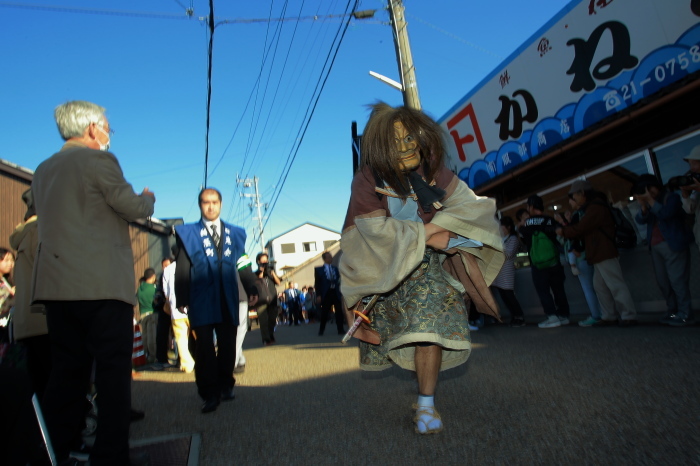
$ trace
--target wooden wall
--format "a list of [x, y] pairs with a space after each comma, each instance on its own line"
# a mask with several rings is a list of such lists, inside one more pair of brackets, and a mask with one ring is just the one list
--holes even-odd
[[26, 210], [26, 206], [21, 198], [22, 193], [30, 188], [30, 181], [4, 172], [0, 172], [0, 197], [1, 201], [0, 212], [0, 246], [9, 249], [9, 237], [19, 223], [23, 221]]

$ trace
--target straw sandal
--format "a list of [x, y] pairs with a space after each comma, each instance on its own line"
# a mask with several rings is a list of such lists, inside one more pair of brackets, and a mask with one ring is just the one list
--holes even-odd
[[421, 406], [413, 405], [414, 409], [416, 409], [416, 414], [414, 418], [415, 428], [415, 432], [421, 434], [435, 434], [443, 430], [443, 425], [439, 412], [433, 407]]

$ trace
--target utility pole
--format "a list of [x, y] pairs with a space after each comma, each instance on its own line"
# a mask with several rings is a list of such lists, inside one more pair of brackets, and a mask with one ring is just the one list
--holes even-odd
[[405, 9], [401, 0], [388, 0], [388, 8], [390, 13], [399, 70], [401, 80], [404, 105], [421, 111], [421, 106], [419, 97], [415, 72], [415, 68], [413, 63], [405, 18]]
[[267, 210], [267, 204], [261, 202], [258, 187], [259, 178], [255, 176], [251, 179], [248, 178], [244, 179], [239, 178], [237, 174], [237, 185], [242, 183], [244, 188], [254, 187], [254, 194], [245, 193], [241, 193], [241, 197], [248, 197], [253, 198], [253, 202], [248, 205], [251, 210], [255, 207], [257, 208], [257, 216], [259, 232], [261, 252], [265, 252], [265, 245], [263, 233], [263, 218], [261, 210], [261, 206], [264, 206]]

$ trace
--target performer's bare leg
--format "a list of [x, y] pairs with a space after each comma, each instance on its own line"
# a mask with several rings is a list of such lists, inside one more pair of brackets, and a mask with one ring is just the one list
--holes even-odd
[[433, 396], [436, 388], [439, 370], [441, 363], [441, 357], [442, 347], [435, 345], [429, 346], [416, 346], [414, 356], [419, 389], [419, 394], [426, 396]]
[[442, 347], [435, 345], [428, 346], [416, 346], [414, 357], [419, 388], [419, 392], [418, 401], [416, 405], [416, 415], [414, 419], [416, 432], [423, 434], [427, 434], [440, 432], [443, 428], [441, 419], [437, 411], [434, 406], [434, 394], [437, 382], [442, 356]]

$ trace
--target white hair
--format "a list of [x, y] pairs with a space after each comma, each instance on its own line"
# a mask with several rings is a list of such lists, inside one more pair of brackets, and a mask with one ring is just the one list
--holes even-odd
[[90, 102], [84, 101], [69, 101], [55, 108], [54, 115], [60, 133], [64, 141], [76, 137], [82, 137], [85, 131], [91, 123], [104, 124], [105, 120], [105, 108]]

